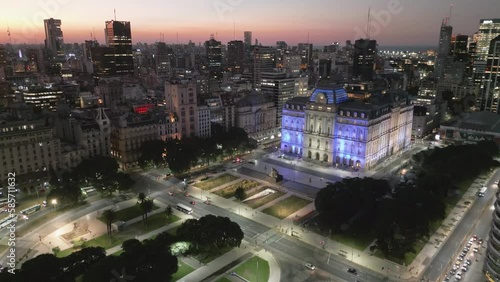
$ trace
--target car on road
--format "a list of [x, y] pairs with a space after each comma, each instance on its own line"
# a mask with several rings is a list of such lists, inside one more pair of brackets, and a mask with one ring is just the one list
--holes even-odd
[[497, 185], [498, 185], [500, 181], [500, 180], [497, 180], [493, 183]]
[[471, 265], [472, 262], [471, 259], [466, 259], [465, 262], [467, 265]]
[[348, 268], [347, 271], [348, 272], [352, 274], [357, 275], [357, 270], [353, 268]]
[[451, 279], [447, 276], [445, 276], [443, 282], [449, 281]]
[[306, 263], [305, 265], [308, 269], [313, 270], [315, 269], [315, 266], [310, 263]]
[[169, 191], [168, 193], [169, 195], [173, 195], [173, 192]]
[[472, 239], [474, 240], [472, 241], [477, 241], [478, 237], [477, 235], [473, 235]]
[[476, 253], [480, 250], [479, 249], [478, 247], [474, 247], [473, 252]]
[[464, 267], [462, 267], [461, 270], [463, 272], [467, 272], [468, 268]]
[[197, 203], [195, 201], [191, 201], [190, 204], [195, 205]]

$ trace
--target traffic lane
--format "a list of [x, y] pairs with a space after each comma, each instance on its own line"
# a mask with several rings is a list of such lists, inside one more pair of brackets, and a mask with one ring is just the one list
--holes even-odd
[[249, 239], [253, 238], [258, 235], [267, 231], [271, 229], [264, 225], [260, 224], [245, 217], [229, 212], [224, 209], [214, 205], [209, 205], [196, 201], [197, 202], [196, 206], [189, 203], [195, 199], [180, 194], [174, 195], [163, 194], [157, 196], [161, 198], [162, 202], [167, 203], [173, 207], [179, 203], [193, 207], [193, 215], [196, 219], [204, 216], [210, 214], [217, 216], [227, 217], [231, 219], [231, 221], [236, 222], [242, 229], [246, 238]]
[[[284, 237], [269, 244], [262, 244], [267, 248], [271, 247], [273, 251], [295, 258], [300, 258], [301, 264], [301, 268], [306, 269], [305, 263], [310, 263], [314, 265], [318, 268], [329, 272], [340, 278], [345, 279], [349, 281], [355, 278], [361, 281], [381, 281], [381, 279], [377, 276], [372, 275], [370, 271], [356, 264], [347, 264], [346, 262], [342, 262], [339, 258], [319, 248], [316, 248], [308, 244], [284, 236]], [[354, 268], [358, 271], [358, 275], [354, 275], [347, 272], [347, 268]]]
[[480, 247], [478, 253], [473, 253], [473, 258], [472, 263], [469, 270], [464, 278], [464, 282], [473, 282], [480, 281], [485, 277], [482, 271], [485, 257], [487, 243], [492, 222], [492, 213], [487, 211], [486, 214], [483, 214], [477, 227], [474, 232], [478, 237], [483, 239], [484, 241]]
[[[301, 166], [291, 164], [284, 162], [278, 161], [274, 159], [270, 158], [264, 158], [263, 161], [271, 165], [274, 165], [280, 167], [286, 168], [294, 171], [298, 171], [304, 173], [309, 174], [313, 176], [321, 177], [325, 179], [325, 181], [329, 181], [333, 182], [340, 181], [344, 178], [333, 175], [321, 172]], [[308, 165], [314, 165], [308, 163]]]
[[478, 197], [468, 212], [464, 216], [458, 226], [456, 226], [454, 230], [432, 261], [429, 267], [424, 271], [424, 276], [432, 280], [436, 280], [441, 276], [444, 269], [440, 267], [442, 263], [448, 264], [450, 260], [457, 252], [462, 247], [461, 244], [466, 238], [465, 237], [470, 231], [473, 226], [477, 221], [477, 219], [484, 208], [487, 208], [491, 199], [495, 194], [497, 189], [489, 189], [486, 197]]

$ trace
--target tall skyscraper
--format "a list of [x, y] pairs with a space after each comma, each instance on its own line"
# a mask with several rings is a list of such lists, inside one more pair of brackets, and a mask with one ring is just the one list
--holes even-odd
[[442, 23], [440, 33], [438, 51], [436, 57], [434, 71], [434, 76], [437, 78], [444, 78], [445, 70], [448, 58], [450, 54], [451, 46], [452, 26], [448, 25], [448, 18], [445, 18]]
[[272, 72], [276, 65], [275, 60], [276, 49], [271, 47], [260, 46], [256, 46], [253, 50], [253, 87], [258, 90], [260, 90], [261, 77], [261, 73], [266, 72]]
[[237, 40], [232, 41], [228, 42], [227, 49], [227, 65], [231, 70], [234, 73], [238, 73], [243, 71], [243, 66], [245, 54], [245, 50], [243, 41]]
[[313, 50], [313, 44], [307, 43], [299, 43], [298, 46], [298, 51], [301, 56], [301, 60], [302, 68], [306, 69], [307, 68], [311, 67], [313, 64], [313, 58], [312, 54]]
[[451, 55], [453, 55], [455, 63], [456, 62], [467, 62], [469, 57], [468, 50], [468, 44], [469, 36], [467, 35], [461, 35], [459, 34], [452, 38], [452, 50]]
[[376, 40], [364, 39], [357, 39], [354, 44], [353, 65], [353, 77], [362, 80], [372, 80], [374, 72], [375, 64], [375, 60], [377, 44]]
[[252, 32], [250, 31], [245, 31], [244, 34], [244, 38], [245, 48], [249, 48], [252, 44]]
[[155, 60], [156, 58], [156, 65], [157, 75], [164, 78], [170, 76], [171, 72], [171, 62], [169, 54], [169, 49], [166, 44], [167, 43], [162, 42], [158, 42], [157, 44], [156, 55]]
[[499, 91], [500, 83], [500, 34], [490, 42], [490, 46], [486, 60], [486, 68], [483, 82], [484, 84], [484, 98], [485, 110], [486, 110], [500, 114], [499, 108], [500, 96], [500, 89]]
[[55, 19], [51, 18], [44, 20], [45, 36], [45, 46], [51, 53], [51, 57], [64, 57], [65, 53], [64, 52], [64, 48], [63, 33], [61, 29], [61, 19]]
[[222, 46], [221, 42], [216, 40], [212, 34], [211, 39], [205, 42], [205, 47], [208, 64], [209, 74], [209, 87], [211, 91], [217, 90], [217, 89], [222, 81], [222, 63], [223, 59], [222, 52]]
[[131, 29], [130, 22], [126, 21], [118, 21], [112, 20], [110, 21], [106, 21], [105, 26], [105, 38], [107, 46], [113, 48], [115, 58], [116, 74], [121, 75], [133, 75], [134, 71], [134, 65], [132, 48]]
[[477, 40], [477, 44], [476, 51], [477, 60], [486, 60], [489, 50], [491, 41], [495, 38], [500, 35], [500, 17], [495, 19], [481, 19], [479, 29]]

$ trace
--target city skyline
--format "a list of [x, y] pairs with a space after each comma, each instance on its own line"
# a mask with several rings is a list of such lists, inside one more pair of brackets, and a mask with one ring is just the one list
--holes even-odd
[[358, 0], [347, 3], [336, 1], [317, 0], [306, 2], [296, 0], [264, 2], [259, 0], [251, 2], [222, 0], [208, 1], [185, 1], [181, 3], [144, 3], [143, 7], [137, 7], [132, 4], [115, 1], [99, 2], [93, 0], [82, 5], [76, 1], [56, 0], [44, 2], [29, 0], [22, 9], [15, 2], [4, 3], [4, 8], [0, 13], [0, 23], [5, 31], [0, 34], [0, 43], [9, 43], [8, 31], [9, 29], [13, 44], [43, 44], [44, 38], [43, 20], [49, 18], [61, 19], [65, 43], [81, 42], [91, 39], [92, 32], [100, 44], [104, 44], [104, 22], [113, 18], [116, 9], [116, 20], [131, 21], [132, 39], [134, 44], [139, 42], [152, 43], [160, 40], [160, 34], [164, 35], [166, 43], [186, 43], [190, 40], [198, 44], [208, 40], [211, 34], [224, 43], [234, 39], [243, 40], [243, 32], [249, 30], [253, 32], [253, 42], [256, 38], [264, 45], [274, 45], [276, 41], [282, 40], [294, 45], [300, 42], [310, 42], [316, 45], [326, 45], [336, 41], [354, 40], [364, 37], [369, 6], [371, 11], [371, 37], [383, 46], [403, 45], [408, 46], [437, 46], [439, 35], [439, 28], [443, 18], [449, 16], [450, 3], [454, 3], [451, 21], [455, 34], [472, 34], [477, 31], [481, 18], [493, 18], [498, 4], [490, 0], [479, 3], [469, 3], [465, 0], [447, 1], [438, 4], [429, 0], [415, 2], [407, 0], [375, 0], [368, 3]]

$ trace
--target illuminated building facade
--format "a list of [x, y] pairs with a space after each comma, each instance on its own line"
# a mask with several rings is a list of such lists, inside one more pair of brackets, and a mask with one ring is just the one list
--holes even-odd
[[56, 111], [57, 105], [63, 94], [62, 90], [55, 88], [45, 88], [41, 87], [39, 88], [32, 88], [22, 91], [23, 100], [27, 105], [32, 106], [39, 109], [47, 109], [51, 111]]
[[114, 58], [114, 62], [115, 66], [114, 70], [117, 75], [134, 75], [134, 64], [132, 48], [131, 29], [130, 22], [126, 21], [113, 21], [106, 21], [105, 26], [105, 38], [107, 47], [113, 48]]
[[360, 101], [348, 101], [348, 95], [344, 88], [336, 85], [325, 85], [315, 89], [309, 98], [296, 97], [288, 101], [283, 109], [282, 122], [281, 151], [296, 154], [307, 160], [312, 160], [326, 164], [357, 169], [370, 169], [378, 163], [383, 158], [400, 152], [410, 145], [412, 128], [413, 112], [413, 107], [407, 94], [400, 91], [389, 91], [384, 94], [370, 96], [370, 103], [364, 103]]
[[494, 205], [495, 209], [493, 212], [493, 217], [492, 224], [490, 232], [485, 255], [485, 261], [483, 267], [483, 272], [492, 279], [490, 281], [500, 281], [500, 194], [497, 192], [497, 198]]
[[45, 46], [51, 53], [52, 57], [60, 57], [64, 58], [65, 53], [64, 52], [64, 48], [63, 33], [61, 29], [61, 19], [56, 19], [51, 18], [44, 20], [45, 36]]

